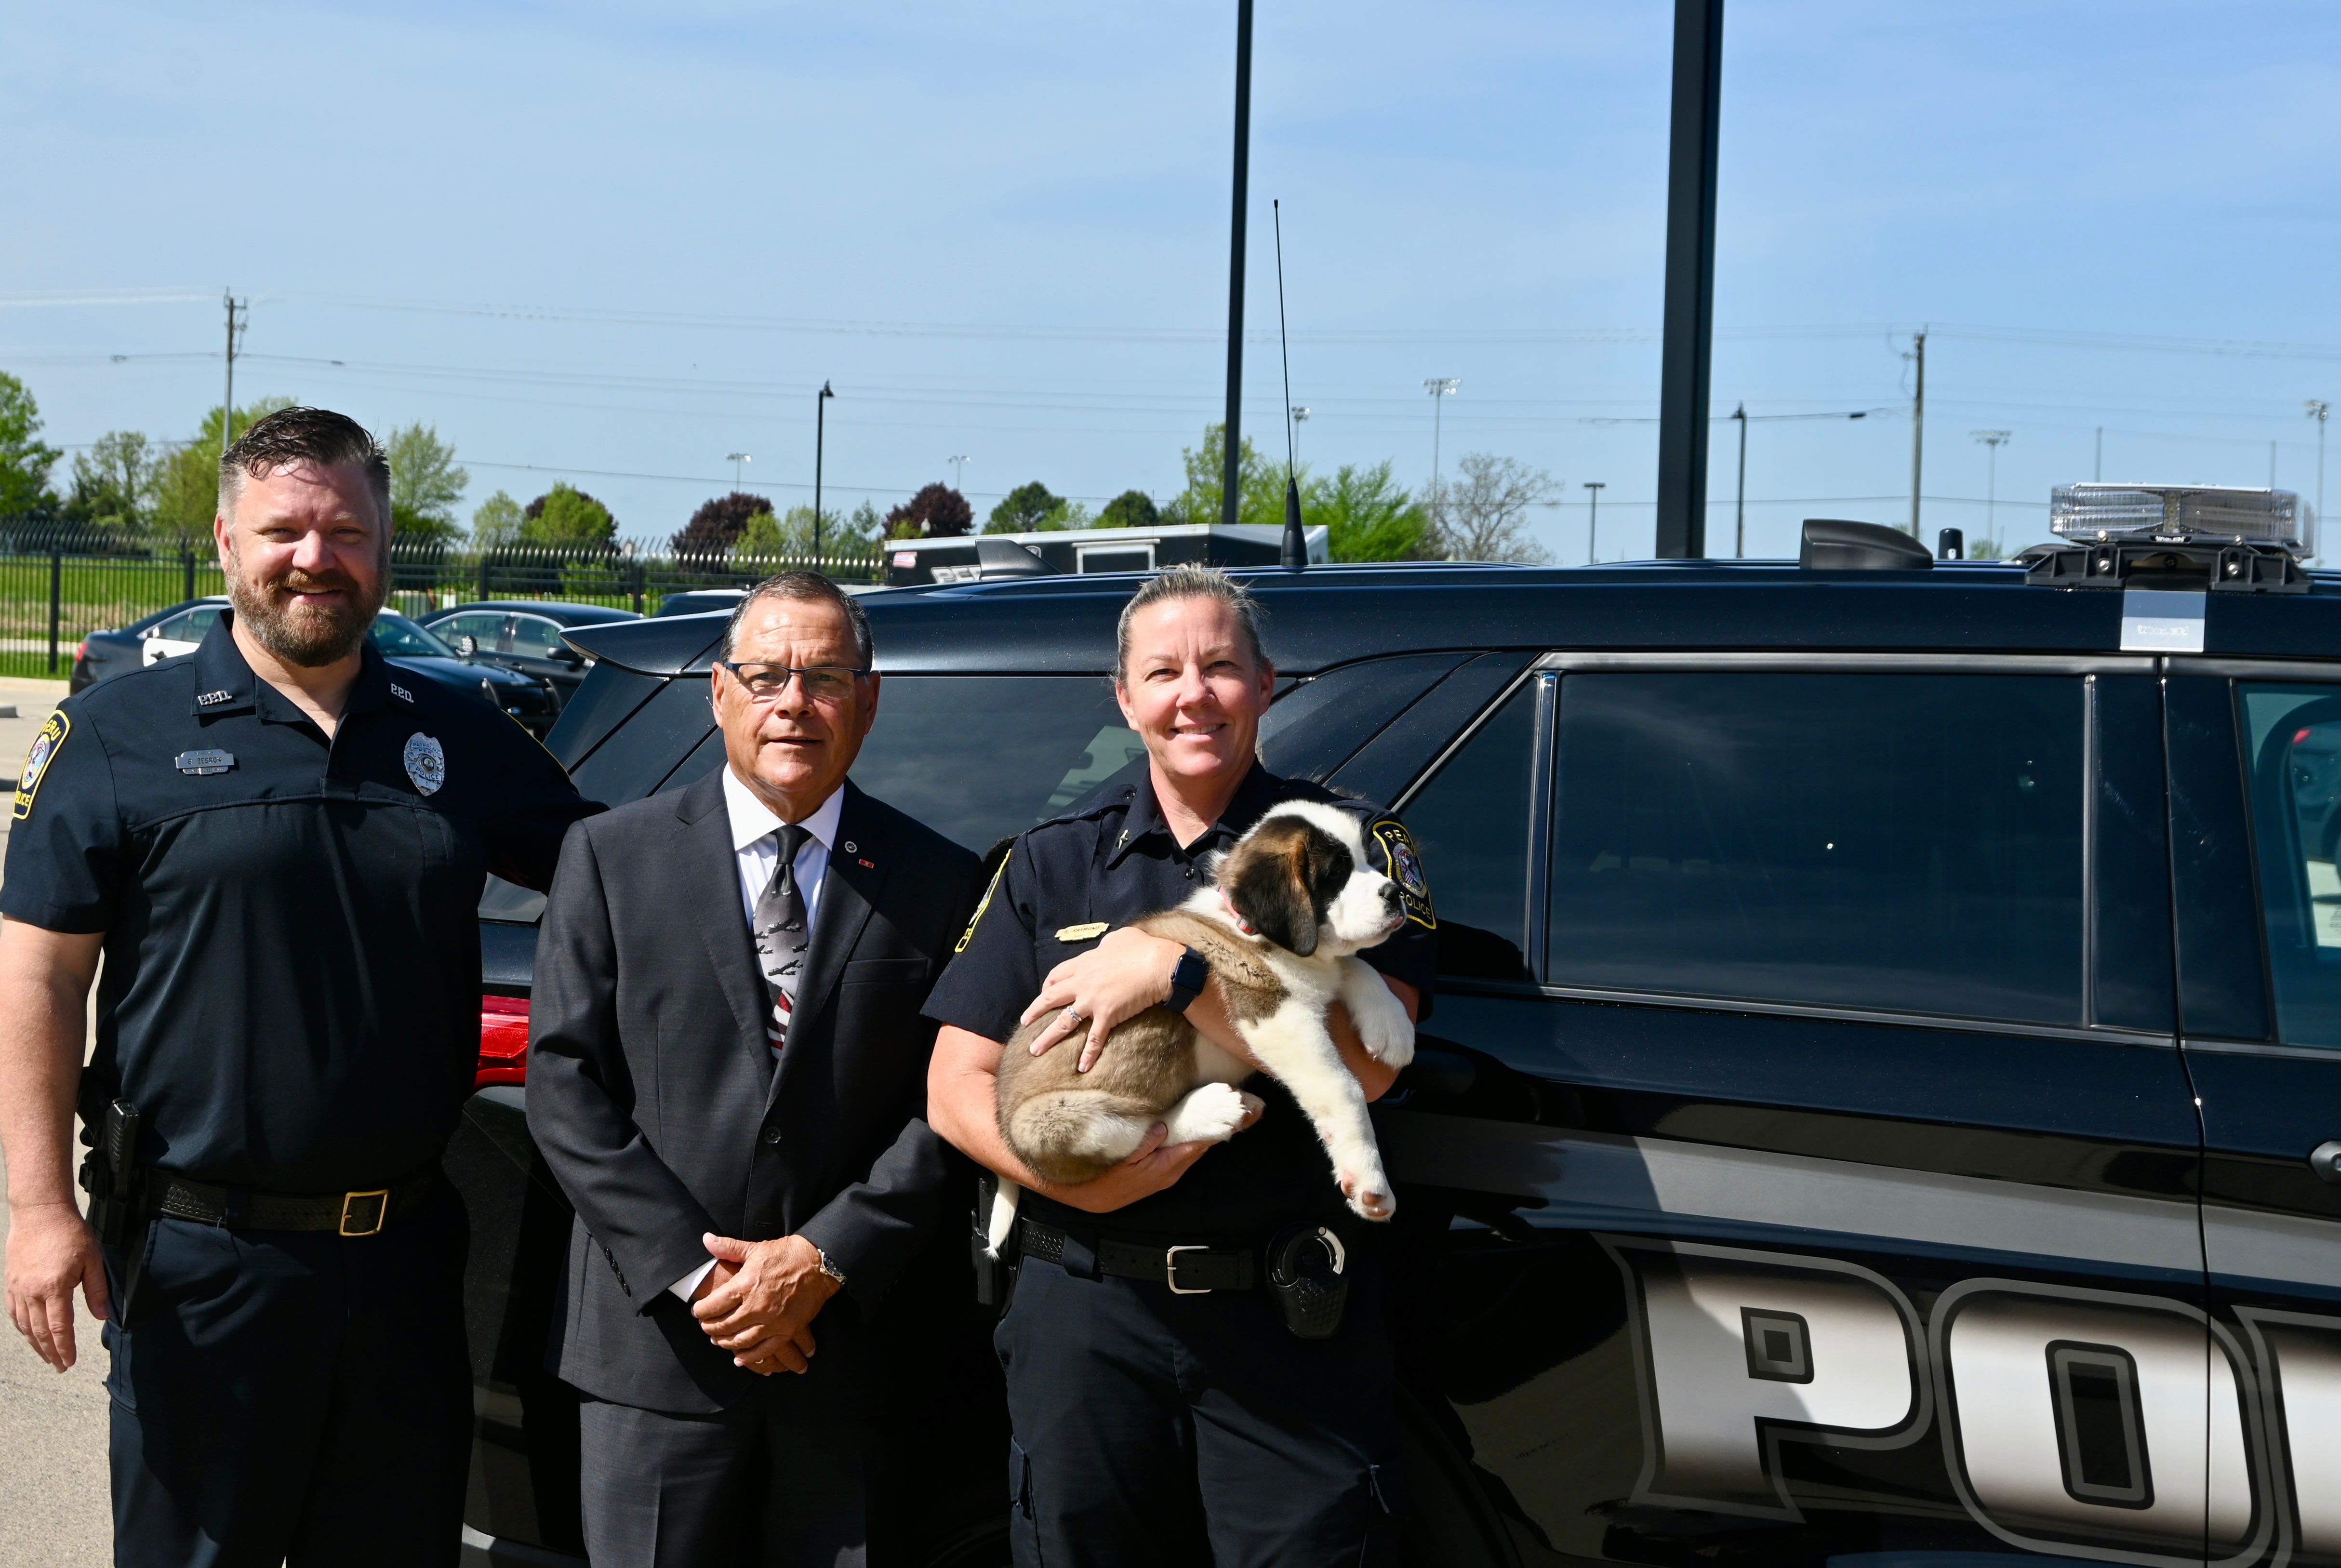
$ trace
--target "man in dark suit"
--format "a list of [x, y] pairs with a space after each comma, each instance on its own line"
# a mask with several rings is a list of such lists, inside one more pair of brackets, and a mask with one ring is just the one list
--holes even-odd
[[924, 1116], [924, 1080], [935, 1029], [919, 1013], [979, 893], [976, 857], [856, 788], [846, 776], [875, 717], [880, 690], [866, 620], [853, 600], [815, 573], [789, 573], [761, 584], [735, 611], [711, 680], [727, 765], [690, 788], [625, 805], [569, 834], [542, 926], [533, 1001], [529, 1121], [551, 1170], [576, 1208], [559, 1324], [559, 1373], [587, 1396], [581, 1413], [585, 1542], [595, 1566], [862, 1563], [866, 1545], [863, 1464], [879, 1366], [870, 1313], [965, 1196]]

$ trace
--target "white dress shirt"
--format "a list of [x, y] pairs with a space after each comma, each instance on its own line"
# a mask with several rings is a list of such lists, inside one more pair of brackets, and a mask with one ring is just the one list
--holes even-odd
[[[726, 766], [722, 778], [744, 916], [752, 930], [756, 907], [776, 872], [779, 852], [778, 831], [785, 824]], [[842, 785], [801, 823], [809, 834], [793, 861], [798, 886], [805, 906], [807, 933], [813, 931], [822, 891], [842, 815], [843, 790]], [[688, 1302], [715, 1263], [712, 1258], [674, 1283], [669, 1290]], [[782, 1048], [774, 1046], [776, 1060]]]

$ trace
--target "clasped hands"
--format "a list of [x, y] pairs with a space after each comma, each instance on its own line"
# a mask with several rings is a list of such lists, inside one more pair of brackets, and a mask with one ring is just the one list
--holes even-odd
[[810, 1323], [841, 1284], [822, 1269], [820, 1250], [800, 1234], [763, 1242], [747, 1242], [708, 1233], [702, 1242], [716, 1262], [692, 1296], [691, 1311], [712, 1342], [732, 1355], [735, 1364], [766, 1376], [781, 1370], [804, 1373], [816, 1347]]

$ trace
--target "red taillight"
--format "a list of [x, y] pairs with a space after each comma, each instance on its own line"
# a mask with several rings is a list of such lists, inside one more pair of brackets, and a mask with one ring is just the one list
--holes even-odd
[[481, 999], [480, 1040], [474, 1088], [496, 1084], [524, 1084], [529, 1030], [529, 1002], [524, 998], [483, 994]]
[[86, 641], [85, 640], [75, 645], [74, 657], [77, 664], [85, 660], [86, 652]]

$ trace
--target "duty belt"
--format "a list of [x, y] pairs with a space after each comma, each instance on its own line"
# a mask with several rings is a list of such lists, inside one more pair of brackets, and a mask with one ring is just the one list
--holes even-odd
[[1085, 1274], [1089, 1270], [1077, 1266], [1084, 1251], [1093, 1257], [1096, 1273], [1165, 1284], [1173, 1294], [1196, 1294], [1253, 1289], [1258, 1280], [1257, 1248], [1217, 1246], [1205, 1243], [1166, 1243], [1102, 1236], [1088, 1241], [1030, 1218], [1020, 1220], [1020, 1243], [1023, 1253]]
[[214, 1185], [157, 1169], [147, 1170], [144, 1183], [148, 1213], [236, 1229], [276, 1231], [333, 1232], [344, 1236], [363, 1237], [379, 1233], [391, 1219], [412, 1209], [444, 1180], [436, 1164], [379, 1189], [314, 1194], [285, 1194]]

